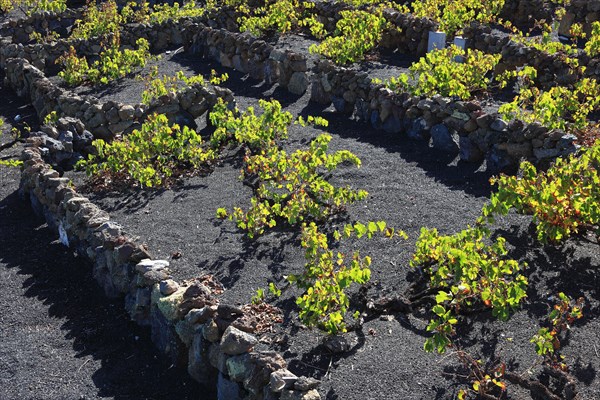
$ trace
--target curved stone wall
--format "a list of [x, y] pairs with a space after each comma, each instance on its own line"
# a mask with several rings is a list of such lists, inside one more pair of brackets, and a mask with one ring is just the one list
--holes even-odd
[[154, 344], [174, 363], [186, 366], [190, 376], [215, 392], [218, 399], [236, 400], [247, 399], [294, 399], [317, 400], [321, 397], [315, 389], [319, 382], [311, 378], [299, 377], [290, 372], [284, 359], [278, 354], [260, 345], [244, 308], [221, 303], [219, 297], [224, 288], [211, 276], [203, 276], [179, 283], [171, 279], [168, 260], [152, 260], [148, 249], [127, 237], [121, 226], [110, 220], [109, 215], [73, 189], [67, 178], [63, 178], [44, 161], [42, 154], [46, 151], [41, 135], [30, 138], [21, 158], [24, 162], [19, 193], [30, 200], [35, 211], [46, 219], [50, 227], [56, 230], [61, 242], [91, 262], [94, 277], [109, 297], [124, 297], [126, 311], [138, 324], [150, 327]]
[[576, 137], [559, 130], [550, 130], [537, 123], [527, 124], [517, 120], [506, 123], [496, 112], [486, 112], [477, 101], [461, 101], [436, 95], [429, 98], [425, 96], [412, 96], [407, 93], [396, 93], [380, 85], [372, 84], [367, 73], [335, 66], [332, 62], [324, 61], [317, 64], [312, 77], [311, 99], [322, 104], [333, 104], [337, 111], [350, 115], [354, 114], [374, 127], [395, 134], [403, 133], [413, 140], [431, 141], [432, 147], [446, 152], [458, 154], [462, 160], [472, 162], [487, 160], [487, 167], [493, 171], [515, 170], [521, 159], [527, 159], [536, 163], [544, 163], [551, 159], [569, 154], [577, 150], [575, 143]]

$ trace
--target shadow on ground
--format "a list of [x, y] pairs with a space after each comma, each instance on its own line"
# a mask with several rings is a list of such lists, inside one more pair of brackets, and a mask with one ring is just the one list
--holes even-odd
[[[329, 122], [328, 132], [343, 137], [350, 137], [383, 148], [392, 153], [398, 153], [407, 161], [416, 163], [419, 167], [426, 171], [428, 175], [450, 188], [457, 190], [462, 190], [471, 195], [489, 197], [491, 190], [489, 179], [494, 174], [485, 170], [480, 164], [457, 161], [457, 156], [437, 151], [429, 147], [428, 143], [414, 141], [402, 134], [388, 134], [381, 130], [376, 130], [365, 122], [359, 122], [340, 113], [332, 111], [330, 107], [309, 101], [299, 114], [305, 117], [309, 115], [317, 115], [326, 118]], [[270, 85], [255, 80], [240, 72], [227, 68], [223, 68], [220, 64], [197, 55], [182, 54], [174, 55], [173, 60], [193, 70], [197, 73], [209, 76], [211, 70], [222, 71], [226, 70], [229, 75], [229, 79], [221, 85], [234, 91], [237, 97], [247, 97], [255, 99], [263, 99], [276, 98], [284, 108], [297, 102], [301, 96], [294, 95], [278, 85]]]
[[[4, 268], [17, 270], [17, 274], [27, 276], [23, 281], [24, 296], [44, 304], [51, 319], [58, 319], [57, 328], [63, 331], [66, 342], [72, 343], [75, 356], [72, 367], [82, 369], [88, 361], [81, 360], [90, 356], [99, 361], [100, 367], [93, 372], [92, 380], [96, 387], [98, 397], [112, 397], [116, 399], [198, 399], [202, 389], [186, 375], [185, 371], [170, 365], [157, 352], [150, 341], [148, 332], [132, 323], [124, 311], [122, 301], [108, 300], [92, 278], [90, 265], [80, 258], [72, 254], [56, 241], [56, 236], [44, 223], [34, 216], [29, 206], [14, 193], [0, 201], [0, 264]], [[47, 388], [47, 398], [52, 398], [52, 388]], [[39, 372], [31, 368], [31, 380]], [[15, 385], [22, 379], [28, 381], [27, 377], [16, 377]], [[64, 371], [66, 376], [73, 371]], [[14, 302], [23, 302], [17, 298]]]

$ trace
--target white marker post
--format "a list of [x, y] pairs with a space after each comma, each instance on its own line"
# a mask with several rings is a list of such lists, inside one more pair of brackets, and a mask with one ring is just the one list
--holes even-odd
[[[466, 49], [467, 39], [464, 38], [460, 36], [456, 36], [453, 41], [454, 45], [460, 48], [464, 51], [466, 51]], [[460, 63], [464, 62], [465, 58], [460, 56], [456, 56], [454, 60], [455, 61]]]
[[445, 49], [446, 34], [445, 32], [437, 31], [431, 31], [429, 32], [428, 41], [428, 50], [426, 51], [430, 52], [435, 49], [441, 50], [440, 49]]

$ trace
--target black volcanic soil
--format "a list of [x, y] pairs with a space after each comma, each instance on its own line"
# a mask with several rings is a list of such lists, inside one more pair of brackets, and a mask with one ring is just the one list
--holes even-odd
[[[182, 371], [167, 370], [145, 352], [135, 350], [148, 341], [128, 322], [120, 304], [104, 301], [81, 262], [54, 242], [55, 238], [15, 196], [17, 173], [1, 170], [3, 182], [0, 207], [2, 275], [7, 289], [0, 292], [3, 320], [0, 361], [9, 365], [7, 379], [2, 368], [0, 398], [62, 398], [95, 397], [135, 398], [136, 389], [146, 398], [158, 390], [171, 391], [174, 398], [185, 398], [192, 385]], [[229, 69], [230, 80], [223, 85], [233, 90], [240, 108], [257, 105], [258, 99], [277, 98], [293, 115], [321, 115], [330, 120], [331, 150], [349, 149], [362, 159], [361, 169], [343, 166], [333, 173], [330, 181], [369, 191], [368, 200], [352, 205], [338, 225], [346, 221], [382, 220], [409, 233], [408, 241], [354, 240], [341, 245], [344, 252], [355, 250], [372, 257], [372, 281], [366, 293], [369, 298], [404, 292], [419, 274], [408, 266], [421, 227], [434, 227], [449, 235], [473, 223], [490, 192], [485, 165], [466, 164], [401, 135], [389, 135], [309, 102], [308, 95], [294, 97], [281, 88], [259, 83]], [[212, 272], [227, 287], [223, 300], [242, 304], [249, 302], [252, 295], [272, 281], [282, 286], [285, 275], [301, 272], [304, 260], [296, 231], [282, 227], [251, 242], [229, 221], [216, 221], [215, 212], [218, 207], [248, 206], [251, 192], [238, 178], [242, 158], [231, 150], [210, 175], [191, 178], [169, 189], [87, 193], [133, 236], [146, 243], [156, 258], [170, 259], [174, 252], [183, 256], [170, 262], [174, 277], [180, 280]], [[464, 384], [456, 357], [427, 354], [422, 349], [430, 316], [425, 310], [379, 316], [366, 313], [364, 323], [345, 336], [353, 343], [351, 350], [341, 355], [330, 354], [321, 344], [325, 334], [300, 325], [294, 299], [300, 292], [290, 289], [272, 303], [284, 309], [285, 321], [260, 339], [283, 353], [293, 372], [313, 376], [324, 381], [319, 390], [324, 399], [452, 399]], [[499, 222], [495, 233], [507, 237], [511, 256], [529, 264], [524, 271], [530, 283], [527, 302], [506, 322], [497, 321], [487, 312], [466, 316], [458, 333], [458, 343], [481, 359], [503, 359], [513, 371], [526, 375], [537, 359], [530, 339], [549, 312], [554, 294], [561, 291], [574, 298], [585, 295], [584, 318], [576, 323], [563, 345], [567, 363], [578, 380], [581, 399], [600, 399], [600, 340], [599, 245], [586, 238], [569, 240], [562, 248], [545, 247], [534, 241], [529, 216], [510, 215]], [[162, 58], [163, 74], [186, 68], [189, 73], [226, 72], [215, 63], [179, 54]], [[126, 78], [111, 86], [94, 88], [89, 92], [128, 103], [138, 103], [143, 84]], [[27, 354], [29, 366], [44, 365], [49, 362], [38, 352], [29, 351], [55, 339], [66, 353], [46, 367], [19, 369], [13, 351], [3, 352], [5, 342], [16, 349], [16, 354]], [[315, 129], [293, 127], [284, 147], [292, 149], [304, 146], [319, 133]], [[54, 375], [74, 384], [62, 392], [46, 396], [47, 377]], [[51, 326], [43, 337], [26, 336], [5, 326]], [[26, 240], [38, 247], [39, 251], [17, 256]], [[508, 399], [530, 398], [521, 390], [511, 388]], [[360, 309], [364, 304], [353, 290], [352, 304]], [[211, 133], [202, 118], [197, 123], [204, 134]], [[89, 325], [103, 327], [99, 333], [86, 333]], [[41, 388], [33, 394], [25, 392], [30, 384]], [[79, 185], [83, 176], [69, 173]], [[144, 374], [138, 365], [150, 365]], [[62, 388], [53, 381], [52, 390]], [[91, 342], [79, 347], [91, 335]]]
[[[377, 298], [384, 294], [404, 293], [417, 274], [408, 265], [421, 227], [435, 227], [444, 233], [454, 233], [473, 223], [491, 191], [485, 167], [463, 163], [400, 135], [390, 135], [372, 129], [369, 125], [346, 118], [309, 102], [308, 95], [294, 96], [279, 88], [258, 83], [236, 72], [229, 71], [231, 79], [223, 85], [233, 90], [240, 108], [255, 106], [260, 98], [277, 98], [293, 115], [322, 115], [331, 122], [327, 130], [333, 137], [331, 150], [348, 149], [362, 159], [361, 169], [344, 166], [332, 174], [332, 182], [367, 190], [370, 194], [367, 200], [350, 206], [345, 221], [384, 220], [408, 233], [409, 241], [352, 241], [343, 245], [343, 251], [359, 250], [373, 259], [371, 283], [367, 297]], [[225, 301], [247, 304], [257, 288], [266, 288], [270, 281], [283, 286], [285, 275], [301, 271], [304, 259], [296, 231], [281, 228], [250, 242], [230, 221], [220, 222], [214, 217], [217, 207], [248, 206], [252, 191], [239, 180], [240, 156], [229, 151], [212, 174], [190, 178], [170, 189], [132, 190], [122, 193], [87, 193], [90, 197], [122, 224], [128, 233], [146, 243], [157, 258], [170, 259], [173, 253], [181, 253], [182, 257], [170, 260], [173, 274], [179, 280], [210, 273], [216, 275], [228, 289], [223, 296]], [[325, 335], [317, 331], [305, 329], [298, 321], [294, 298], [300, 292], [289, 290], [272, 303], [284, 309], [285, 322], [272, 333], [264, 335], [262, 339], [284, 353], [292, 371], [322, 378], [321, 394], [327, 399], [454, 399], [460, 386], [458, 363], [451, 355], [443, 357], [425, 353], [422, 349], [430, 316], [424, 309], [412, 314], [399, 313], [383, 316], [367, 316], [361, 328], [346, 335], [355, 345], [349, 353], [332, 355], [320, 344]], [[483, 359], [502, 359], [522, 374], [535, 364], [536, 356], [529, 339], [535, 334], [549, 311], [550, 297], [561, 291], [575, 298], [584, 295], [587, 300], [584, 319], [574, 326], [563, 352], [579, 380], [582, 398], [593, 399], [600, 396], [600, 381], [596, 376], [600, 358], [593, 349], [599, 349], [599, 308], [598, 245], [587, 240], [571, 240], [561, 248], [544, 247], [534, 241], [529, 216], [509, 215], [499, 223], [496, 233], [507, 237], [512, 256], [528, 263], [525, 273], [530, 282], [528, 302], [507, 322], [494, 321], [490, 313], [476, 314], [466, 319], [459, 333], [459, 344]], [[284, 147], [294, 149], [305, 145], [320, 132], [313, 129], [293, 127]], [[512, 389], [510, 399], [526, 398], [524, 392]], [[224, 70], [212, 63], [194, 68]], [[355, 295], [353, 304], [362, 307]], [[211, 133], [204, 125], [201, 132]]]
[[[174, 367], [167, 362], [154, 347], [147, 331], [130, 322], [121, 301], [108, 300], [91, 276], [91, 268], [84, 260], [68, 251], [58, 242], [56, 234], [34, 215], [28, 203], [17, 195], [19, 170], [0, 167], [0, 400], [116, 399], [198, 399], [202, 390], [197, 383], [188, 377], [186, 371]], [[4, 100], [0, 105], [0, 114], [9, 124], [18, 114], [31, 126], [37, 126], [33, 109], [4, 88], [0, 88], [0, 95]], [[22, 150], [22, 144], [0, 151], [0, 159], [17, 158]], [[4, 134], [0, 139], [0, 144], [8, 143], [12, 137]]]

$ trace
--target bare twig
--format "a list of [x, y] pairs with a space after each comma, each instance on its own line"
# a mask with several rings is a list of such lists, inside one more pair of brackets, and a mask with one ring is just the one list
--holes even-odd
[[520, 375], [513, 373], [507, 370], [504, 375], [508, 381], [530, 391], [531, 394], [549, 400], [562, 400], [561, 398], [553, 393], [544, 385], [540, 382], [529, 379], [523, 379]]
[[19, 142], [19, 139], [15, 139], [11, 141], [4, 144], [0, 145], [0, 151], [4, 150], [13, 146]]
[[332, 366], [333, 358], [332, 356], [330, 359], [330, 360], [327, 370], [325, 374], [325, 378], [327, 378], [330, 372], [331, 366]]
[[312, 365], [300, 360], [296, 360], [300, 363], [308, 367], [316, 369], [326, 373], [329, 371], [322, 368]]
[[77, 372], [81, 372], [80, 371], [90, 360], [91, 359], [86, 359], [88, 360], [84, 361], [82, 365], [78, 368]]

